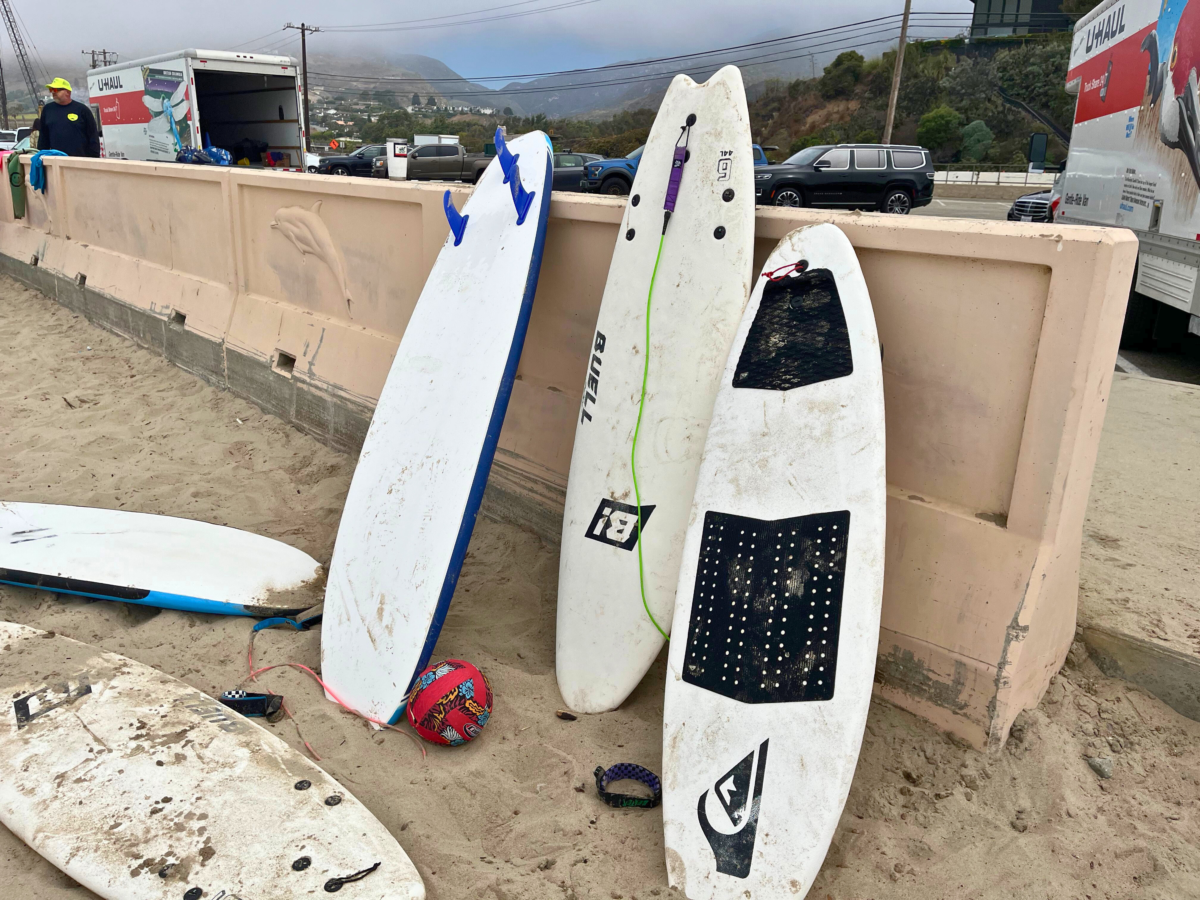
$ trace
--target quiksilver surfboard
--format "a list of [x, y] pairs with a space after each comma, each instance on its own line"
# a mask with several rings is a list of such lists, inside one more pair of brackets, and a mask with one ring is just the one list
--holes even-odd
[[670, 882], [693, 900], [804, 896], [816, 875], [838, 822], [854, 772], [870, 700], [879, 630], [884, 561], [885, 475], [884, 409], [880, 351], [870, 299], [852, 246], [837, 227], [825, 223], [793, 231], [775, 248], [758, 280], [726, 365], [706, 441], [683, 553], [665, 693], [663, 797], [665, 844]]

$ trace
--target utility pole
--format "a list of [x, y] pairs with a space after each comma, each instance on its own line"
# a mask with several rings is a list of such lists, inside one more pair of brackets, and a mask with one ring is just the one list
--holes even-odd
[[298, 27], [289, 22], [285, 25], [285, 29], [299, 30], [301, 34], [301, 48], [303, 104], [303, 114], [304, 122], [303, 135], [305, 152], [311, 152], [310, 145], [310, 131], [308, 72], [306, 46], [306, 33], [317, 33], [321, 30], [317, 27], [308, 26], [302, 22]]
[[89, 68], [93, 69], [103, 67], [114, 64], [118, 62], [118, 53], [104, 49], [94, 50], [85, 50], [81, 53], [86, 56], [90, 55], [91, 60], [91, 64]]
[[902, 23], [885, 123], [882, 139], [882, 143], [887, 144], [891, 142], [891, 138], [901, 79], [911, 5], [911, 0], [905, 0]]

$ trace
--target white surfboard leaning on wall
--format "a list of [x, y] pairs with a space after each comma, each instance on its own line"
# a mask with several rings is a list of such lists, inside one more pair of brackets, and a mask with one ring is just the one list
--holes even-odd
[[[394, 721], [401, 711], [411, 680], [430, 657], [450, 603], [489, 474], [526, 332], [541, 263], [551, 190], [552, 166], [550, 142], [542, 132], [530, 132], [505, 145], [498, 135], [499, 156], [488, 166], [462, 211], [462, 231], [448, 235], [406, 328], [368, 430], [343, 511], [329, 573], [322, 629], [322, 676], [338, 698], [352, 708], [378, 721]], [[517, 181], [507, 179], [503, 163], [509, 150], [516, 158]], [[453, 229], [460, 217], [450, 208]]]
[[[569, 474], [561, 550], [557, 614], [556, 672], [560, 691], [570, 709], [592, 713], [615, 709], [628, 697], [658, 655], [671, 624], [680, 557], [700, 456], [719, 378], [746, 302], [752, 276], [754, 217], [753, 159], [749, 119], [740, 71], [727, 65], [702, 84], [678, 74], [667, 91], [641, 157], [619, 232], [592, 344]], [[639, 525], [630, 451], [638, 418], [646, 353], [647, 299], [662, 237], [650, 313], [649, 369], [637, 450], [637, 476], [642, 505]], [[677, 147], [687, 145], [675, 208], [664, 235], [664, 206]], [[639, 580], [639, 540], [645, 574], [646, 610]]]
[[321, 565], [308, 554], [281, 542], [237, 529], [187, 519], [117, 510], [7, 501], [0, 501], [0, 583], [96, 598], [201, 613], [266, 617], [291, 615], [318, 604]]
[[75, 881], [106, 900], [195, 900], [218, 897], [269, 900], [324, 896], [345, 887], [344, 896], [389, 900], [420, 900], [426, 895], [419, 873], [387, 829], [339, 783], [276, 736], [185, 683], [139, 662], [53, 634], [13, 623], [0, 623], [0, 686], [6, 699], [0, 729], [0, 822]]
[[883, 579], [886, 493], [884, 410], [880, 349], [871, 303], [854, 250], [839, 228], [825, 223], [793, 231], [775, 248], [757, 282], [724, 372], [703, 456], [683, 557], [665, 690], [663, 803], [669, 882], [693, 900], [804, 896], [819, 870], [843, 808], [855, 769], [870, 700], [878, 640]]

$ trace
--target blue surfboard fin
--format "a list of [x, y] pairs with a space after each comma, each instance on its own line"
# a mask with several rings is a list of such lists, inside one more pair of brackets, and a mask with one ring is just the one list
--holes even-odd
[[520, 225], [524, 223], [536, 192], [529, 192], [525, 190], [521, 182], [519, 166], [518, 167], [519, 154], [514, 155], [507, 149], [502, 130], [498, 127], [495, 136], [495, 143], [499, 160], [504, 176], [504, 183], [509, 184], [518, 218], [516, 223]]
[[448, 220], [451, 232], [455, 235], [454, 245], [457, 246], [461, 243], [469, 217], [460, 214], [453, 204], [450, 191], [446, 189], [443, 200], [444, 210]]
[[503, 131], [498, 127], [495, 134], [494, 141], [501, 168], [504, 174], [503, 183], [508, 184], [513, 170], [516, 165], [519, 158], [519, 154], [514, 155], [508, 149], [504, 137]]

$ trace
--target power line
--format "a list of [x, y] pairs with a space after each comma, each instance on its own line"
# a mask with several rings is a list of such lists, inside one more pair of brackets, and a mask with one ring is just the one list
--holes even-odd
[[[750, 56], [693, 66], [692, 71], [705, 71], [718, 65], [737, 64], [747, 69], [810, 56], [814, 51], [833, 52], [891, 42], [898, 33], [896, 24], [854, 34], [839, 35], [830, 40], [794, 47], [774, 50], [757, 56]], [[443, 97], [501, 98], [515, 95], [552, 93], [600, 87], [625, 85], [672, 78], [677, 73], [672, 71], [628, 75], [614, 79], [587, 81], [547, 86], [532, 86], [492, 91], [488, 89], [453, 91], [437, 91]], [[402, 83], [426, 83], [426, 79], [388, 79], [357, 76], [359, 80], [385, 84]], [[317, 85], [327, 92], [356, 96], [361, 92], [353, 90], [341, 92], [324, 85]], [[912, 25], [914, 29], [940, 27], [934, 25]], [[877, 40], [862, 41], [877, 35], [887, 35]], [[708, 55], [712, 55], [729, 51], [710, 51]], [[312, 72], [314, 76], [322, 73]]]
[[231, 51], [254, 44], [266, 38], [282, 33], [286, 29], [276, 29], [258, 37], [231, 46], [224, 49]]
[[[372, 32], [420, 31], [481, 24], [491, 22], [533, 16], [597, 3], [602, 0], [566, 0], [555, 5], [536, 9], [471, 19], [467, 21], [426, 24], [386, 24], [368, 25], [320, 26], [326, 31], [343, 33]], [[418, 23], [423, 20], [411, 20]]]
[[[843, 31], [849, 31], [902, 18], [902, 14], [893, 14], [807, 32], [715, 49], [648, 59], [639, 61], [618, 63], [578, 69], [503, 75], [475, 76], [464, 76], [460, 78], [417, 79], [394, 76], [378, 76], [378, 80], [390, 80], [402, 82], [421, 80], [431, 84], [440, 83], [456, 83], [461, 80], [476, 82], [496, 81], [581, 74], [638, 67], [722, 54], [730, 52], [792, 42], [806, 38]], [[960, 12], [917, 12], [912, 17], [951, 17], [970, 22], [971, 14]], [[361, 79], [365, 76], [349, 73], [332, 73], [313, 71], [313, 75], [328, 77]], [[933, 22], [945, 20], [934, 18]]]
[[526, 6], [532, 3], [543, 2], [543, 0], [520, 0], [520, 2], [512, 3], [465, 12], [417, 19], [378, 23], [365, 23], [360, 25], [324, 26], [328, 30], [334, 30], [366, 28], [382, 28], [392, 26], [398, 26], [413, 25], [455, 18], [460, 18], [522, 6]]

